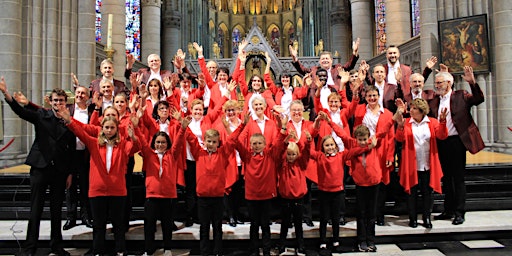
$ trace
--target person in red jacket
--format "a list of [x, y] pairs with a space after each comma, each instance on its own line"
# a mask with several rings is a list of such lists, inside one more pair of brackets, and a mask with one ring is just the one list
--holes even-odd
[[426, 116], [429, 112], [429, 107], [427, 101], [420, 98], [415, 98], [410, 104], [410, 118], [404, 119], [401, 114], [397, 116], [397, 120], [398, 126], [396, 134], [396, 140], [403, 143], [402, 156], [399, 173], [400, 179], [400, 183], [408, 195], [409, 226], [413, 228], [417, 227], [417, 219], [416, 204], [419, 188], [421, 191], [423, 202], [423, 226], [426, 228], [432, 228], [432, 224], [430, 218], [433, 205], [432, 191], [442, 194], [441, 183], [442, 172], [437, 145], [437, 139], [442, 140], [448, 138], [448, 130], [446, 126], [446, 121], [447, 109], [443, 108], [439, 120]]
[[[295, 228], [295, 235], [297, 243], [296, 253], [305, 253], [302, 224], [303, 208], [303, 198], [308, 192], [305, 173], [308, 166], [312, 137], [306, 130], [303, 134], [305, 138], [305, 144], [301, 150], [296, 142], [289, 142], [289, 140], [285, 140], [286, 154], [282, 162], [278, 162], [277, 169], [279, 173], [278, 191], [282, 199], [282, 221], [280, 231], [280, 241], [279, 252], [282, 253], [285, 251], [285, 244], [288, 231], [288, 224], [293, 214], [293, 221]], [[296, 137], [294, 131], [286, 138]], [[300, 153], [302, 150], [303, 154]]]
[[[259, 248], [258, 244], [259, 238], [259, 226], [262, 230], [263, 256], [270, 256], [271, 242], [270, 235], [269, 215], [271, 204], [271, 200], [277, 196], [277, 181], [276, 164], [282, 155], [282, 146], [286, 132], [286, 121], [283, 125], [283, 121], [276, 115], [277, 126], [281, 128], [281, 132], [279, 133], [275, 142], [266, 143], [266, 137], [261, 133], [255, 133], [250, 136], [248, 149], [243, 142], [248, 138], [243, 138], [249, 134], [244, 131], [237, 142], [236, 147], [245, 166], [245, 197], [247, 201], [251, 223], [250, 230], [251, 252], [251, 256], [259, 255]], [[245, 129], [247, 129], [253, 120], [251, 120]]]
[[145, 169], [146, 200], [144, 206], [144, 224], [145, 254], [152, 255], [156, 250], [155, 240], [156, 224], [158, 218], [161, 222], [164, 247], [164, 255], [171, 255], [172, 228], [173, 222], [173, 211], [177, 194], [177, 176], [178, 170], [177, 165], [184, 147], [185, 139], [185, 130], [190, 122], [191, 118], [183, 118], [181, 126], [175, 140], [172, 143], [168, 134], [163, 131], [156, 132], [152, 137], [150, 145], [145, 137], [139, 129], [137, 134], [140, 139], [141, 147]]
[[246, 115], [244, 121], [228, 138], [221, 146], [219, 130], [210, 129], [204, 133], [204, 148], [200, 145], [196, 136], [189, 129], [187, 139], [192, 154], [196, 162], [196, 187], [198, 215], [200, 224], [200, 247], [201, 255], [206, 256], [210, 255], [209, 241], [210, 223], [213, 228], [213, 233], [214, 245], [213, 254], [218, 255], [222, 255], [222, 228], [223, 202], [227, 174], [226, 169], [229, 163], [230, 157], [233, 152], [236, 141], [249, 119], [249, 115]]
[[101, 122], [101, 129], [98, 136], [94, 137], [87, 134], [85, 130], [86, 125], [71, 118], [64, 107], [58, 110], [58, 116], [68, 123], [69, 128], [79, 139], [85, 143], [90, 152], [90, 173], [89, 196], [93, 218], [93, 254], [105, 254], [105, 238], [107, 218], [112, 220], [115, 243], [115, 250], [118, 255], [124, 255], [126, 250], [125, 239], [125, 228], [124, 217], [127, 192], [125, 175], [129, 157], [139, 150], [140, 146], [140, 142], [133, 132], [131, 125], [128, 129], [129, 138], [119, 135], [119, 121], [112, 117], [104, 117]]
[[[382, 174], [379, 153], [376, 147], [378, 139], [374, 136], [369, 140], [370, 131], [365, 125], [359, 125], [354, 130], [354, 135], [356, 139], [352, 139], [351, 143], [356, 145], [347, 151], [347, 158], [351, 163], [350, 175], [352, 176], [356, 186], [357, 215], [357, 232], [358, 250], [362, 252], [376, 252], [375, 239], [375, 224], [378, 186], [382, 178]], [[356, 152], [360, 148], [365, 148], [364, 152]]]

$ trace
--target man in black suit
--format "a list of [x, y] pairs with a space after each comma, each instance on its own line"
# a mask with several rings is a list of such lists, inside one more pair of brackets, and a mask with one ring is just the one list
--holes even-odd
[[37, 248], [38, 237], [41, 217], [44, 205], [46, 191], [49, 187], [51, 222], [51, 234], [50, 247], [53, 255], [71, 255], [62, 248], [61, 218], [62, 205], [64, 200], [64, 194], [66, 187], [70, 185], [71, 181], [68, 177], [70, 168], [72, 154], [75, 149], [75, 136], [55, 114], [56, 109], [60, 106], [66, 104], [67, 96], [65, 92], [61, 89], [53, 89], [50, 99], [52, 108], [48, 109], [40, 108], [36, 110], [32, 110], [21, 107], [12, 97], [8, 92], [4, 78], [0, 78], [0, 91], [4, 94], [6, 101], [13, 111], [23, 119], [33, 124], [36, 136], [28, 156], [27, 157], [25, 163], [30, 166], [31, 207], [30, 216], [28, 223], [26, 242], [23, 247], [22, 255], [35, 255]]

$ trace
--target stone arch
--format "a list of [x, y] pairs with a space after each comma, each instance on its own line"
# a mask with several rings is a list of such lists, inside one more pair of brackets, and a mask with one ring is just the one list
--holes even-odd
[[283, 34], [282, 39], [283, 37], [282, 50], [282, 56], [289, 56], [289, 50], [288, 46], [291, 45], [293, 46], [293, 42], [297, 39], [296, 36], [296, 29], [294, 25], [291, 21], [288, 21], [284, 24], [283, 29]]

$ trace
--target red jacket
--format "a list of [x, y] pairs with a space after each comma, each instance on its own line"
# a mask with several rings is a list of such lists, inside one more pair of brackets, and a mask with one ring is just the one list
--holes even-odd
[[[219, 87], [218, 83], [214, 81], [207, 69], [206, 64], [204, 57], [199, 57], [198, 62], [200, 66], [201, 72], [204, 74], [206, 82], [207, 85], [210, 90], [211, 95], [210, 96], [210, 103], [209, 108], [213, 108], [220, 104], [220, 105], [224, 104], [220, 102], [223, 97], [219, 88]], [[232, 77], [234, 78], [239, 76], [239, 72], [240, 62], [238, 57], [235, 65], [235, 69]], [[237, 100], [236, 90], [233, 90], [230, 95], [230, 99], [235, 100]]]
[[361, 186], [372, 186], [376, 185], [380, 183], [382, 179], [382, 170], [378, 153], [377, 148], [369, 149], [368, 150], [367, 146], [363, 152], [358, 151], [362, 147], [356, 146], [347, 150], [347, 158], [351, 163], [351, 167], [349, 172], [353, 179], [356, 185]]
[[205, 149], [200, 146], [196, 136], [192, 134], [190, 129], [188, 133], [187, 138], [192, 154], [196, 160], [196, 192], [198, 197], [224, 197], [226, 178], [226, 173], [230, 155], [234, 150], [234, 146], [238, 137], [243, 129], [245, 125], [241, 124], [229, 137], [227, 141], [223, 141], [224, 144], [219, 145], [217, 151], [210, 153]]
[[[177, 198], [177, 189], [176, 187], [179, 168], [177, 168], [177, 162], [184, 146], [184, 141], [185, 129], [179, 129], [178, 137], [173, 141], [171, 149], [167, 150], [162, 157], [162, 165], [160, 165], [159, 157], [158, 156], [154, 149], [152, 149], [148, 141], [142, 133], [138, 133], [141, 145], [141, 149], [143, 156], [143, 160], [145, 165], [144, 169], [146, 173], [145, 183], [146, 187], [146, 198]], [[159, 174], [161, 166], [163, 170], [161, 177]]]
[[[264, 81], [267, 85], [268, 90], [270, 90], [274, 96], [276, 104], [281, 105], [281, 100], [284, 94], [283, 88], [279, 88], [277, 87], [272, 79], [269, 74], [264, 74]], [[302, 99], [306, 97], [310, 87], [304, 86], [301, 87], [294, 87], [293, 90], [292, 96], [292, 100], [298, 100]]]
[[239, 141], [237, 141], [236, 148], [239, 152], [242, 159], [245, 165], [245, 198], [248, 200], [265, 200], [273, 198], [277, 196], [277, 185], [276, 162], [281, 160], [283, 143], [285, 135], [279, 133], [276, 143], [270, 143], [267, 141], [266, 146], [262, 154], [255, 154]]
[[68, 126], [71, 131], [85, 144], [90, 153], [89, 192], [89, 197], [108, 196], [127, 196], [125, 175], [128, 161], [130, 155], [132, 155], [140, 149], [140, 140], [135, 141], [135, 142], [121, 135], [119, 144], [113, 147], [111, 168], [109, 172], [107, 172], [106, 165], [106, 157], [107, 147], [98, 145], [98, 138], [88, 135], [84, 129], [85, 125], [73, 119], [72, 121]]
[[265, 121], [265, 128], [263, 134], [262, 132], [256, 121], [251, 118], [251, 119], [246, 126], [241, 135], [239, 141], [248, 149], [250, 148], [249, 141], [251, 136], [256, 133], [261, 133], [264, 135], [267, 145], [272, 144], [274, 144], [275, 140], [276, 137], [279, 132], [278, 128], [275, 121], [270, 119]]
[[[396, 141], [403, 142], [402, 155], [399, 172], [400, 179], [400, 183], [406, 192], [410, 194], [410, 189], [418, 184], [418, 178], [416, 162], [416, 155], [412, 130], [412, 124], [409, 122], [411, 118], [406, 118], [403, 129], [397, 129], [396, 136]], [[431, 136], [430, 143], [430, 187], [435, 191], [442, 194], [441, 183], [441, 179], [443, 175], [439, 159], [436, 138], [442, 140], [446, 139], [448, 135], [448, 131], [446, 126], [446, 122], [439, 123], [437, 119], [429, 117], [430, 122], [428, 124]]]
[[[310, 154], [310, 150], [311, 142], [306, 142], [305, 147], [301, 150], [302, 154], [297, 158], [295, 162], [291, 163], [286, 160], [286, 153], [283, 154], [282, 161], [279, 161], [277, 168], [279, 176], [278, 187], [279, 193], [282, 198], [289, 199], [299, 199], [303, 197], [307, 192], [306, 176], [305, 175], [308, 165]], [[284, 149], [287, 145], [285, 142]]]

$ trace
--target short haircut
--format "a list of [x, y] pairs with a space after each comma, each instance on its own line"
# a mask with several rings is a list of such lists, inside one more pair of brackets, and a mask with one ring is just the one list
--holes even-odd
[[376, 91], [379, 96], [380, 96], [379, 89], [374, 85], [368, 85], [365, 87], [365, 91], [367, 95], [369, 91]]
[[263, 104], [266, 109], [267, 104], [265, 99], [262, 97], [264, 96], [262, 96], [258, 94], [259, 95], [253, 95], [253, 97], [251, 97], [252, 101], [250, 101], [251, 106], [252, 108], [252, 104], [257, 100], [263, 103]]
[[327, 74], [327, 70], [323, 68], [319, 68], [317, 69], [315, 74], [318, 75], [318, 73], [322, 72], [326, 72]]
[[385, 72], [386, 72], [385, 66], [383, 64], [379, 63], [377, 65], [376, 63], [372, 70], [372, 73], [375, 72], [375, 68], [379, 67], [383, 67]]
[[152, 116], [155, 120], [159, 120], [160, 118], [160, 116], [158, 114], [158, 110], [159, 106], [163, 105], [167, 107], [168, 109], [170, 106], [170, 104], [166, 101], [157, 101], [159, 102], [155, 103], [154, 108], [153, 106]]
[[225, 102], [223, 106], [223, 111], [227, 111], [225, 110], [233, 108], [236, 109], [241, 109], [240, 103], [238, 101], [234, 100], [229, 100]]
[[100, 64], [100, 68], [104, 66], [102, 65], [108, 64], [112, 65], [113, 67], [114, 63], [112, 60], [108, 59], [104, 59]]
[[204, 136], [205, 141], [208, 138], [220, 138], [220, 134], [218, 130], [214, 129], [207, 129], [209, 130], [205, 131]]
[[332, 139], [336, 147], [337, 151], [339, 151], [339, 148], [336, 142], [332, 136], [333, 135], [327, 135], [322, 138], [321, 146], [321, 150], [324, 154], [325, 152], [325, 151], [323, 146], [326, 141], [330, 139]]
[[369, 128], [363, 125], [358, 125], [354, 130], [354, 137], [367, 136], [369, 137], [370, 133], [370, 132]]
[[199, 105], [204, 106], [204, 104], [202, 100], [200, 99], [194, 99], [191, 103], [190, 108], [192, 109], [195, 105]]
[[445, 71], [441, 72], [440, 72], [435, 75], [436, 79], [438, 77], [442, 77], [445, 81], [449, 81], [453, 87], [453, 85], [454, 79], [452, 75], [448, 72], [443, 72]]
[[89, 98], [90, 96], [90, 92], [89, 88], [86, 87], [81, 85], [78, 85], [75, 89], [75, 93], [76, 91], [76, 89], [81, 88], [83, 88], [85, 91], [86, 96]]
[[63, 89], [59, 88], [54, 88], [56, 89], [53, 89], [50, 95], [50, 99], [52, 99], [53, 94], [56, 94], [58, 96], [64, 96], [65, 101], [67, 101], [67, 95], [65, 91]]
[[167, 143], [167, 147], [166, 150], [169, 150], [172, 146], [171, 140], [168, 134], [162, 131], [160, 131], [155, 133], [151, 141], [151, 147], [154, 151], [155, 149], [155, 142], [157, 138], [157, 137], [162, 136], [164, 137]]
[[228, 75], [229, 77], [229, 69], [226, 67], [218, 67], [217, 71], [217, 75], [221, 72], [222, 72]]
[[297, 105], [301, 106], [303, 112], [304, 110], [304, 105], [302, 101], [300, 100], [293, 100], [290, 104], [290, 110], [293, 105]]
[[410, 105], [415, 107], [420, 110], [422, 114], [427, 115], [429, 112], [429, 106], [426, 100], [419, 98], [415, 98], [410, 104]]
[[334, 98], [338, 99], [341, 103], [341, 95], [336, 92], [331, 92], [328, 97], [328, 101]]
[[419, 78], [424, 82], [424, 78], [422, 74], [418, 73], [413, 73], [410, 77], [410, 82], [412, 82], [414, 78], [418, 77]]
[[261, 133], [256, 133], [252, 135], [251, 134], [250, 141], [252, 141], [254, 139], [263, 139], [263, 141], [266, 145], [266, 140], [263, 134]]
[[332, 58], [332, 53], [329, 51], [323, 51], [321, 52], [320, 52], [319, 56], [325, 55], [329, 55], [330, 58]]
[[108, 84], [112, 86], [112, 87], [114, 86], [112, 82], [113, 81], [111, 81], [107, 79], [102, 79], [99, 84], [100, 86], [100, 87], [105, 84]]

